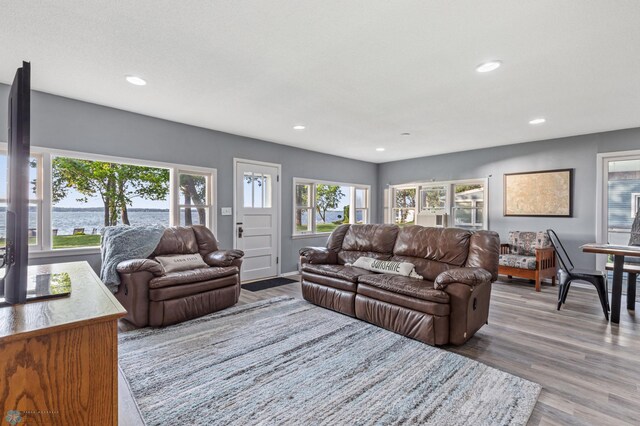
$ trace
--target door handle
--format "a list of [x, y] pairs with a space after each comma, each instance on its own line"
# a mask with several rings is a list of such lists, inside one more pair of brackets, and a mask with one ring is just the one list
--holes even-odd
[[240, 225], [240, 227], [238, 227], [238, 238], [242, 238], [243, 233], [243, 229]]

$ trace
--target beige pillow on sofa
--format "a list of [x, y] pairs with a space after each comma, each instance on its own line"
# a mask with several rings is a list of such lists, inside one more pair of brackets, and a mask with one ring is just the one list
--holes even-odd
[[201, 268], [208, 268], [209, 266], [204, 261], [201, 255], [197, 253], [193, 254], [178, 255], [162, 256], [157, 256], [156, 259], [161, 265], [166, 273], [176, 272]]
[[401, 262], [380, 260], [368, 257], [360, 257], [352, 264], [350, 266], [361, 268], [370, 271], [374, 272], [398, 275], [406, 276], [419, 279], [423, 279], [423, 277], [415, 272], [415, 265], [407, 262]]

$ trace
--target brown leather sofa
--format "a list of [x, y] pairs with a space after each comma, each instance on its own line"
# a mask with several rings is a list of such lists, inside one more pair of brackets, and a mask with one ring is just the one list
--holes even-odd
[[[124, 318], [139, 327], [152, 326], [164, 326], [188, 320], [229, 307], [237, 303], [240, 292], [240, 270], [244, 253], [238, 250], [220, 251], [213, 233], [206, 226], [196, 225], [191, 227], [175, 227], [167, 228], [153, 254], [146, 259], [135, 259], [122, 262], [116, 267], [122, 281], [115, 296], [128, 312]], [[160, 256], [199, 253], [210, 267], [177, 272], [165, 273], [164, 268], [153, 258]]]
[[[432, 345], [463, 344], [469, 339], [487, 322], [492, 282], [497, 279], [500, 244], [498, 233], [488, 231], [470, 231], [453, 228], [432, 228], [417, 226], [378, 225], [342, 225], [334, 230], [324, 248], [311, 247], [300, 250], [302, 294], [307, 301], [328, 308]], [[345, 265], [353, 263], [361, 256], [412, 263], [424, 280], [402, 276], [376, 273]]]

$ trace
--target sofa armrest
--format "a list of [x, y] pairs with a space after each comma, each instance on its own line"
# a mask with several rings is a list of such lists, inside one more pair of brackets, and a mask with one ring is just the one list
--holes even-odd
[[[122, 262], [117, 266], [121, 281], [115, 296], [127, 312], [125, 319], [138, 327], [146, 327], [149, 323], [149, 282], [156, 276], [158, 271], [156, 266], [151, 263], [143, 263], [144, 260], [158, 263], [149, 259], [136, 259], [133, 261]], [[148, 267], [156, 272], [155, 274], [148, 269], [138, 269], [144, 266]], [[158, 264], [160, 271], [163, 268]]]
[[535, 251], [536, 262], [536, 266], [538, 270], [554, 269], [556, 266], [556, 260], [555, 251], [553, 247], [546, 247], [544, 248], [536, 248]]
[[306, 247], [301, 249], [299, 253], [302, 259], [306, 260], [306, 262], [302, 262], [300, 263], [322, 264], [337, 264], [337, 254], [333, 251], [323, 247]]
[[236, 259], [241, 259], [244, 255], [244, 251], [238, 250], [233, 249], [231, 250], [219, 250], [211, 252], [204, 256], [204, 261], [210, 266], [231, 266]]
[[491, 273], [482, 268], [474, 267], [464, 267], [447, 270], [441, 273], [437, 276], [434, 282], [434, 288], [441, 290], [444, 290], [449, 284], [456, 283], [464, 284], [472, 287], [478, 285], [485, 283], [490, 283], [492, 279]]
[[117, 266], [117, 272], [121, 274], [131, 274], [136, 272], [140, 272], [144, 271], [152, 273], [155, 276], [160, 276], [164, 274], [164, 270], [161, 264], [155, 260], [149, 259], [132, 259], [126, 261], [120, 262]]
[[443, 291], [447, 293], [450, 299], [449, 332], [449, 343], [456, 345], [461, 345], [467, 341], [488, 321], [491, 289], [492, 285], [490, 281], [486, 281], [479, 285], [471, 286], [457, 282], [449, 284]]
[[550, 256], [555, 254], [555, 251], [553, 247], [545, 247], [543, 248], [537, 248], [535, 249], [536, 257], [543, 256]]

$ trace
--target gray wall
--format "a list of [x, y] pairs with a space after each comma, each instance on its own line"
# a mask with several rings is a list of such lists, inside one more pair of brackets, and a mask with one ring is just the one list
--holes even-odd
[[[282, 273], [296, 270], [298, 248], [309, 245], [323, 245], [327, 238], [292, 239], [292, 177], [301, 177], [373, 185], [371, 218], [383, 219], [383, 191], [388, 185], [415, 181], [467, 179], [489, 176], [489, 226], [505, 239], [509, 230], [544, 229], [551, 227], [559, 232], [576, 263], [584, 267], [593, 266], [593, 256], [580, 253], [577, 246], [595, 240], [596, 153], [640, 149], [640, 128], [504, 146], [380, 164], [351, 160], [172, 122], [43, 93], [34, 92], [32, 102], [32, 144], [45, 147], [214, 168], [218, 171], [217, 193], [218, 237], [223, 247], [231, 247], [234, 229], [232, 216], [220, 216], [220, 207], [232, 206], [233, 158], [235, 157], [282, 164]], [[575, 168], [574, 218], [540, 218], [502, 217], [502, 174], [507, 173], [558, 168]], [[96, 268], [99, 264], [99, 256], [80, 256], [33, 259], [34, 263], [87, 260]], [[6, 121], [0, 118], [0, 141], [6, 139]], [[8, 86], [0, 84], [0, 99], [8, 99]], [[6, 102], [0, 102], [0, 117], [6, 117]]]
[[[375, 186], [378, 168], [375, 164], [338, 157], [177, 123], [34, 91], [32, 98], [32, 113], [31, 144], [36, 146], [205, 167], [217, 168], [217, 235], [222, 247], [231, 247], [234, 229], [232, 216], [220, 216], [220, 207], [233, 206], [233, 157], [282, 164], [282, 260], [282, 273], [296, 271], [298, 249], [308, 245], [324, 245], [326, 238], [292, 239], [292, 186], [293, 177], [311, 178], [372, 185], [372, 218], [377, 217]], [[6, 126], [8, 86], [0, 84], [0, 134], [0, 141], [6, 141], [7, 130]], [[96, 268], [99, 264], [99, 256], [81, 256], [33, 259], [33, 263], [87, 260]]]
[[[552, 227], [558, 233], [574, 262], [583, 267], [594, 267], [595, 256], [581, 253], [578, 248], [582, 244], [595, 241], [596, 229], [596, 153], [640, 149], [640, 128], [624, 130], [519, 144], [385, 163], [379, 166], [378, 177], [379, 189], [378, 220], [383, 220], [383, 191], [389, 185], [416, 181], [441, 180], [451, 180], [489, 177], [489, 228], [499, 233], [505, 241], [509, 230], [544, 230]], [[562, 168], [575, 168], [573, 218], [503, 217], [503, 174], [508, 173]]]

